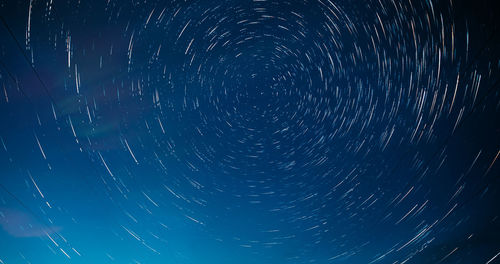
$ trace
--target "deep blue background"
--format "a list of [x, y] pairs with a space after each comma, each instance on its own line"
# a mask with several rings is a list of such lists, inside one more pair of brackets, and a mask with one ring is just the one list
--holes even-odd
[[499, 200], [500, 107], [499, 92], [500, 55], [497, 13], [492, 1], [457, 2], [441, 1], [130, 1], [53, 1], [0, 1], [0, 13], [4, 22], [0, 28], [0, 263], [440, 263], [494, 263], [500, 251]]

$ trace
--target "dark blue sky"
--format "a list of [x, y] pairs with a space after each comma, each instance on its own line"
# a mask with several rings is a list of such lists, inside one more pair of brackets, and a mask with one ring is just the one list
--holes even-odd
[[499, 26], [493, 1], [322, 1], [246, 1], [88, 1], [2, 0], [0, 10], [0, 263], [264, 263], [496, 263], [500, 258], [500, 205], [499, 161], [500, 149], [500, 78]]

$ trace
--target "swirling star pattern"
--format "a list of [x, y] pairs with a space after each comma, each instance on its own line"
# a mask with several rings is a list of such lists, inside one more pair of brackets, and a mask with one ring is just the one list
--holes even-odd
[[383, 0], [363, 1], [310, 0], [304, 1], [250, 0], [240, 1], [72, 1], [33, 0], [29, 1], [1, 1], [0, 146], [0, 263], [494, 263], [500, 259], [499, 190], [500, 120], [498, 26], [492, 2]]

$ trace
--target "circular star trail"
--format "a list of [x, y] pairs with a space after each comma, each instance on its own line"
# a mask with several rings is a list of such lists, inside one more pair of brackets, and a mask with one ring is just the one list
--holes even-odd
[[0, 250], [0, 263], [293, 263], [494, 263], [500, 259], [500, 245], [494, 235], [500, 228], [498, 220], [500, 136], [498, 27], [492, 2], [463, 3], [459, 1], [284, 1], [264, 0], [242, 1], [148, 1], [12, 1], [0, 4], [2, 27], [0, 81], [3, 95], [0, 101], [0, 186], [0, 240], [9, 242], [7, 248]]

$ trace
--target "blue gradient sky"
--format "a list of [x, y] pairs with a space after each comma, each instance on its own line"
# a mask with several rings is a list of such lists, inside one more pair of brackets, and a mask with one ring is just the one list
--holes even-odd
[[498, 22], [490, 0], [471, 3], [440, 1], [349, 1], [41, 1], [0, 1], [0, 232], [0, 263], [183, 263], [187, 264], [210, 263], [496, 263], [499, 251], [499, 198], [500, 104], [498, 87], [500, 72]]

